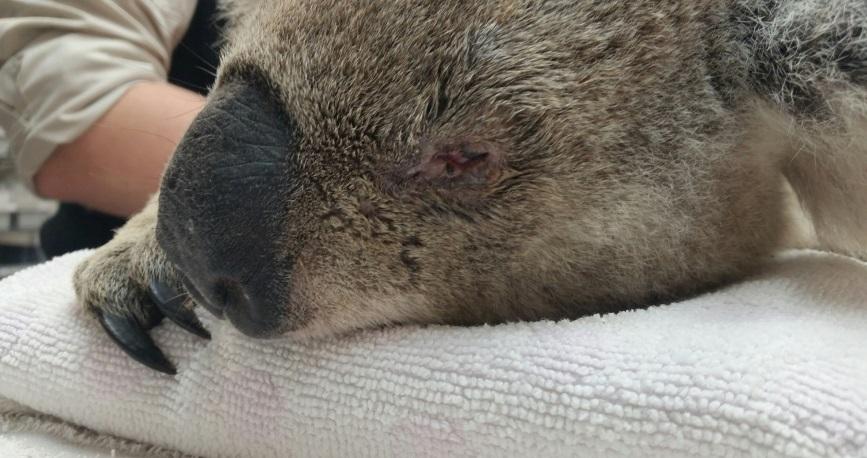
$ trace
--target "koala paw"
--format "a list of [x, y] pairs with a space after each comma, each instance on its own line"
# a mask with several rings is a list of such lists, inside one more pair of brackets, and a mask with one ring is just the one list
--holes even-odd
[[193, 311], [194, 303], [188, 296], [178, 280], [173, 268], [165, 261], [155, 244], [129, 241], [120, 233], [116, 239], [99, 249], [76, 269], [74, 276], [74, 286], [80, 302], [86, 310], [93, 314], [112, 340], [133, 359], [155, 370], [172, 375], [176, 374], [176, 369], [156, 344], [147, 332], [166, 317], [187, 331], [205, 339], [210, 339], [210, 335]]

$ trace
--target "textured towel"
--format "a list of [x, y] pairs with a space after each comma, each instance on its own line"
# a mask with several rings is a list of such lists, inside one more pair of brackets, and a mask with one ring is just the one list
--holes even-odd
[[214, 338], [208, 343], [167, 324], [154, 330], [156, 340], [179, 367], [175, 378], [148, 370], [126, 357], [76, 306], [70, 282], [71, 270], [87, 254], [79, 253], [30, 269], [0, 283], [0, 396], [91, 430], [207, 456], [489, 456], [493, 457], [580, 456], [782, 456], [867, 457], [867, 265], [848, 258], [813, 252], [783, 254], [761, 275], [722, 290], [668, 306], [559, 323], [543, 322], [472, 328], [408, 327], [370, 331], [330, 341], [294, 342], [287, 339], [262, 341], [245, 338], [226, 324], [202, 315]]

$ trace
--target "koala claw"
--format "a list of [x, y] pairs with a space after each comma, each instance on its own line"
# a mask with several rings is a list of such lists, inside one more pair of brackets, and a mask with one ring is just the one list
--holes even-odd
[[135, 316], [115, 314], [101, 309], [96, 309], [98, 321], [109, 336], [120, 348], [135, 360], [150, 368], [169, 375], [176, 375], [175, 367], [156, 344], [147, 331], [164, 317], [168, 318], [183, 329], [197, 336], [207, 339], [212, 338], [209, 332], [202, 324], [191, 308], [185, 306], [186, 295], [177, 293], [174, 289], [164, 282], [157, 280], [152, 280], [149, 284], [148, 293], [157, 310], [155, 318], [152, 323], [142, 324]]
[[96, 311], [97, 317], [99, 322], [112, 340], [125, 352], [135, 360], [150, 368], [169, 375], [175, 375], [177, 371], [173, 364], [169, 361], [135, 317], [131, 316], [124, 316], [102, 311]]
[[156, 280], [152, 280], [149, 285], [149, 294], [151, 299], [164, 316], [168, 318], [183, 329], [195, 335], [205, 339], [210, 339], [211, 335], [192, 310], [184, 305], [186, 294], [177, 294], [177, 291], [162, 281]]

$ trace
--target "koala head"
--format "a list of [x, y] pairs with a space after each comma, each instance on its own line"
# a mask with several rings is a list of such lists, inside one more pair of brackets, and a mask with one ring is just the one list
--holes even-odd
[[[742, 172], [723, 161], [718, 137], [727, 127], [714, 100], [707, 101], [705, 75], [689, 71], [674, 74], [658, 70], [666, 65], [690, 65], [666, 40], [696, 40], [674, 26], [681, 16], [698, 15], [688, 5], [666, 17], [629, 12], [618, 2], [412, 1], [280, 0], [236, 5], [217, 81], [207, 104], [183, 140], [164, 175], [159, 202], [158, 238], [169, 259], [178, 267], [192, 296], [250, 336], [267, 337], [288, 333], [322, 334], [390, 323], [475, 323], [571, 316], [635, 305], [739, 271], [746, 253], [759, 253], [769, 237], [762, 228], [732, 241], [728, 210], [744, 210], [736, 225], [750, 225], [753, 208], [727, 193], [726, 178]], [[628, 45], [635, 29], [654, 35], [655, 46]], [[751, 182], [760, 202], [769, 187]], [[703, 209], [712, 197], [717, 209]]]

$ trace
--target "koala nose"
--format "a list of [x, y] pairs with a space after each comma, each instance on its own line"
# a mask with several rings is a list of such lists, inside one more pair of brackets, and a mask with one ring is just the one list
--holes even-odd
[[215, 276], [193, 269], [191, 276], [183, 272], [183, 282], [186, 289], [197, 303], [219, 318], [224, 318], [226, 314], [226, 308], [230, 310], [229, 314], [234, 317], [232, 323], [246, 334], [256, 336], [264, 335], [261, 322], [267, 322], [269, 317], [265, 316], [256, 316], [258, 311], [267, 310], [267, 307], [254, 307], [252, 303], [252, 296], [265, 296], [261, 294], [250, 294], [248, 290], [249, 286], [234, 278], [223, 276]]
[[232, 80], [217, 88], [180, 143], [164, 175], [159, 198], [157, 238], [166, 255], [182, 274], [186, 288], [196, 301], [218, 316], [226, 316], [241, 332], [254, 337], [269, 337], [279, 333], [286, 307], [289, 281], [292, 273], [292, 257], [285, 252], [287, 202], [292, 198], [295, 172], [294, 154], [296, 141], [294, 126], [275, 96], [255, 80]]

